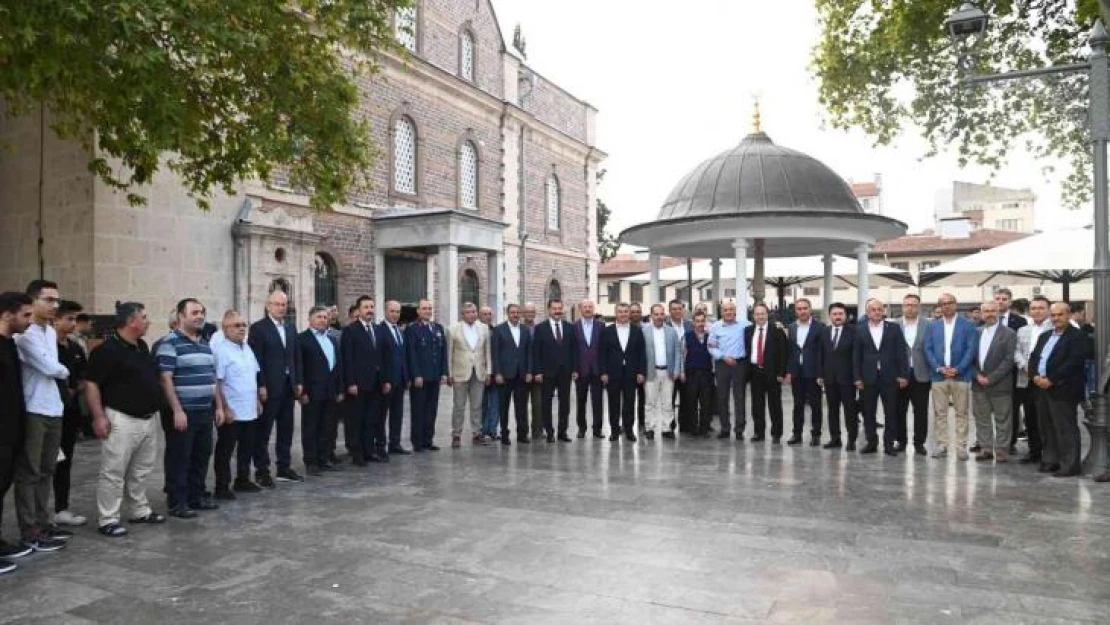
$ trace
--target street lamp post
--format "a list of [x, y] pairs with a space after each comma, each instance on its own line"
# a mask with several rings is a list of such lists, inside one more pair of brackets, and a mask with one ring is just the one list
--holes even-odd
[[[1110, 139], [1110, 79], [1106, 49], [1110, 38], [1100, 18], [1095, 22], [1088, 39], [1091, 50], [1087, 62], [985, 75], [964, 75], [960, 84], [971, 85], [1066, 73], [1087, 72], [1090, 80], [1089, 113], [1093, 154], [1095, 254], [1092, 271], [1096, 312], [1096, 380], [1101, 380], [1106, 367], [1107, 348], [1110, 337], [1110, 199], [1108, 195], [1107, 162], [1107, 144]], [[959, 69], [964, 73], [974, 67], [974, 48], [981, 44], [989, 24], [989, 17], [971, 2], [966, 2], [945, 21], [946, 30], [959, 55]], [[1100, 473], [1107, 467], [1108, 447], [1108, 402], [1102, 388], [1097, 388], [1092, 409], [1085, 421], [1091, 437], [1091, 448], [1083, 463], [1084, 473]], [[1100, 0], [1104, 6], [1110, 3]]]

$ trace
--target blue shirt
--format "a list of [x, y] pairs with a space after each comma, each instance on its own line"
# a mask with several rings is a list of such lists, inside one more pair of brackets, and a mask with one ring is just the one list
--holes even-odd
[[1049, 358], [1062, 333], [1058, 333], [1054, 331], [1049, 337], [1038, 361], [1038, 375], [1042, 377], [1047, 377], [1046, 369]]
[[715, 322], [710, 328], [708, 343], [708, 350], [715, 360], [723, 360], [726, 356], [738, 360], [745, 358], [746, 354], [744, 342], [744, 330], [748, 323], [738, 318], [732, 323], [727, 323], [722, 320]]
[[161, 340], [157, 353], [159, 370], [164, 373], [172, 373], [174, 386], [182, 408], [190, 418], [198, 419], [210, 417], [214, 409], [216, 375], [215, 360], [209, 345], [201, 339], [194, 341], [175, 330]]
[[258, 392], [257, 375], [260, 369], [252, 349], [244, 343], [240, 344], [224, 339], [218, 343], [214, 350], [217, 378], [220, 382], [225, 401], [235, 421], [240, 422], [253, 421], [257, 419], [257, 396]]
[[329, 371], [334, 371], [336, 360], [336, 356], [333, 343], [328, 330], [318, 331], [311, 329], [312, 333], [326, 357], [329, 367]]

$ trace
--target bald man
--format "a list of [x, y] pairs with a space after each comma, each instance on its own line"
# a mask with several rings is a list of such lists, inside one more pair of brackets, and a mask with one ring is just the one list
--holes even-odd
[[1040, 335], [1029, 359], [1028, 369], [1037, 402], [1037, 412], [1040, 422], [1043, 447], [1040, 471], [1060, 478], [1080, 475], [1081, 449], [1080, 433], [1077, 422], [1077, 406], [1084, 396], [1086, 381], [1084, 364], [1088, 352], [1087, 339], [1083, 331], [1070, 324], [1070, 308], [1066, 302], [1057, 302], [1050, 307], [1051, 330]]
[[265, 488], [274, 488], [275, 482], [271, 474], [269, 448], [270, 434], [276, 424], [277, 433], [275, 447], [277, 471], [276, 476], [279, 481], [299, 482], [304, 480], [291, 466], [291, 449], [294, 431], [293, 405], [302, 392], [302, 376], [300, 351], [297, 347], [297, 330], [293, 323], [286, 319], [288, 300], [286, 293], [275, 289], [267, 298], [266, 315], [251, 325], [248, 336], [248, 342], [256, 357], [260, 370], [260, 397], [263, 403], [263, 410], [255, 429], [253, 457], [256, 483]]

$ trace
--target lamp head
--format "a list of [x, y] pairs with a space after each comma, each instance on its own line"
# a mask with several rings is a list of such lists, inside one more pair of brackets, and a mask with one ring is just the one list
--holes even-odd
[[950, 39], [954, 44], [958, 45], [979, 39], [985, 34], [989, 26], [989, 16], [972, 2], [964, 2], [959, 9], [952, 13], [945, 21], [945, 29]]

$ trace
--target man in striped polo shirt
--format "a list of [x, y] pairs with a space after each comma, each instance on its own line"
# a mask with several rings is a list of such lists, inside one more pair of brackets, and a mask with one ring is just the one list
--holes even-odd
[[222, 398], [216, 385], [215, 361], [209, 345], [200, 335], [205, 323], [205, 308], [194, 298], [185, 298], [177, 304], [178, 327], [161, 341], [157, 353], [162, 384], [172, 415], [163, 423], [166, 434], [165, 472], [167, 481], [169, 514], [177, 518], [188, 519], [197, 517], [195, 510], [213, 510], [218, 508], [205, 489], [207, 469], [211, 457], [213, 424], [220, 426], [225, 422]]

